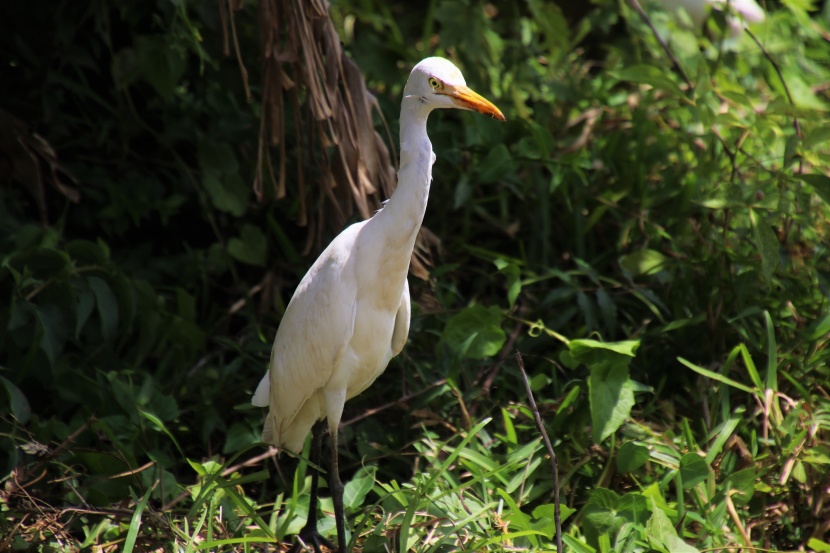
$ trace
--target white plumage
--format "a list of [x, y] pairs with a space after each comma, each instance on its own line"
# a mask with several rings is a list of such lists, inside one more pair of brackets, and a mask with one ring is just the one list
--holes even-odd
[[[269, 408], [262, 437], [264, 441], [295, 452], [301, 451], [305, 439], [317, 421], [327, 419], [332, 445], [331, 485], [338, 522], [338, 540], [341, 551], [345, 550], [342, 522], [342, 498], [338, 509], [337, 495], [343, 493], [337, 472], [337, 433], [345, 402], [370, 386], [405, 345], [410, 323], [410, 301], [407, 275], [414, 244], [425, 213], [435, 157], [426, 130], [427, 116], [435, 108], [472, 109], [504, 121], [498, 108], [468, 88], [460, 71], [450, 61], [435, 57], [422, 60], [412, 71], [404, 89], [400, 120], [400, 164], [397, 188], [385, 206], [370, 219], [350, 226], [334, 239], [314, 263], [298, 286], [287, 308], [275, 338], [268, 371], [256, 389], [252, 404]], [[314, 527], [303, 529], [309, 539], [319, 539]], [[309, 526], [312, 522], [312, 505], [309, 516]]]

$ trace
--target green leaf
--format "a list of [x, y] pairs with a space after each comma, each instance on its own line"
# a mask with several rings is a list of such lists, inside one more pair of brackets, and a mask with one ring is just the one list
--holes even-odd
[[633, 253], [624, 255], [619, 258], [619, 263], [622, 268], [633, 276], [647, 275], [653, 275], [663, 270], [667, 260], [665, 256], [659, 252], [649, 249], [644, 249]]
[[612, 71], [611, 76], [618, 79], [636, 83], [649, 85], [655, 88], [668, 91], [680, 97], [684, 96], [682, 92], [676, 83], [666, 76], [668, 73], [653, 65], [636, 65], [617, 71]]
[[179, 82], [185, 70], [185, 61], [180, 49], [171, 47], [169, 40], [166, 36], [161, 34], [148, 36], [136, 36], [134, 41], [142, 74], [158, 93], [167, 101], [171, 99]]
[[590, 400], [593, 429], [593, 437], [596, 444], [600, 443], [618, 429], [628, 417], [634, 404], [633, 386], [629, 378], [628, 365], [617, 365], [606, 371], [598, 371], [592, 370], [589, 380]]
[[801, 69], [789, 68], [784, 67], [783, 72], [783, 79], [786, 83], [793, 102], [798, 108], [809, 110], [823, 111], [827, 110], [827, 106], [813, 90], [811, 86], [801, 77]]
[[634, 387], [629, 377], [629, 365], [639, 344], [637, 341], [631, 341], [612, 343], [605, 343], [592, 340], [573, 340], [567, 345], [573, 357], [588, 367], [590, 372], [589, 382], [591, 416], [593, 429], [593, 438], [596, 443], [600, 443], [618, 429], [628, 417], [634, 404]]
[[617, 323], [617, 307], [608, 292], [603, 288], [598, 288], [596, 292], [598, 306], [602, 315], [603, 322], [608, 333], [612, 335], [616, 333]]
[[821, 540], [817, 538], [811, 538], [808, 540], [807, 547], [811, 550], [815, 551], [818, 553], [830, 553], [830, 543]]
[[76, 319], [75, 338], [79, 339], [82, 331], [95, 306], [95, 295], [91, 288], [83, 281], [80, 281], [85, 283], [80, 286], [81, 289], [76, 293], [77, 302], [76, 313]]
[[519, 266], [514, 263], [506, 261], [502, 258], [498, 258], [494, 262], [498, 269], [506, 278], [508, 304], [512, 308], [522, 288], [521, 277], [521, 272]]
[[52, 304], [48, 304], [41, 306], [30, 304], [40, 325], [40, 329], [42, 333], [39, 345], [40, 349], [45, 353], [51, 365], [53, 365], [63, 348], [65, 335], [63, 318], [60, 309], [56, 306]]
[[372, 489], [375, 483], [376, 466], [362, 467], [348, 483], [344, 486], [343, 497], [343, 502], [344, 508], [352, 510], [358, 510], [363, 506], [363, 502], [366, 496]]
[[[555, 515], [555, 504], [545, 504], [537, 507], [532, 511], [533, 518], [540, 519], [549, 519], [553, 522]], [[565, 504], [560, 504], [560, 517], [563, 522], [570, 516], [578, 510], [571, 508]], [[540, 527], [535, 529], [540, 530]]]
[[214, 206], [218, 209], [238, 217], [242, 216], [246, 211], [248, 203], [248, 190], [240, 179], [230, 176], [213, 173], [204, 173], [202, 179], [202, 183], [209, 195]]
[[714, 372], [694, 364], [682, 358], [678, 357], [678, 361], [699, 374], [749, 393], [754, 393], [753, 389], [727, 377], [719, 373]]
[[626, 473], [634, 471], [644, 465], [649, 460], [649, 451], [647, 447], [631, 442], [626, 442], [618, 449], [616, 459], [617, 470], [621, 473]]
[[176, 439], [163, 422], [163, 421], [153, 414], [141, 409], [137, 409], [138, 413], [153, 424], [167, 436], [178, 450], [182, 457], [186, 457], [181, 447]]
[[0, 383], [2, 383], [6, 391], [10, 403], [11, 413], [18, 422], [25, 425], [29, 420], [31, 415], [31, 409], [28, 400], [19, 388], [9, 380], [0, 375]]
[[141, 524], [141, 517], [155, 488], [155, 484], [151, 489], [147, 490], [143, 498], [137, 503], [136, 508], [132, 516], [128, 531], [122, 551], [125, 553], [132, 553], [135, 546]]
[[689, 545], [678, 536], [674, 527], [664, 512], [652, 501], [652, 514], [646, 526], [646, 535], [650, 544], [654, 547], [666, 553], [700, 553], [699, 550]]
[[780, 259], [780, 244], [777, 236], [772, 228], [762, 222], [757, 222], [754, 210], [750, 210], [750, 219], [754, 231], [755, 243], [761, 258], [761, 263], [762, 275], [765, 282], [770, 283], [775, 269], [778, 267]]
[[825, 335], [830, 334], [830, 313], [829, 313], [818, 319], [808, 326], [805, 332], [806, 334], [806, 339], [810, 341], [814, 341], [825, 336]]
[[498, 181], [513, 169], [514, 164], [510, 152], [502, 142], [495, 146], [478, 166], [478, 177], [477, 181], [483, 183], [490, 183]]
[[99, 315], [101, 320], [101, 330], [103, 338], [109, 341], [115, 335], [118, 325], [119, 314], [117, 300], [109, 286], [103, 279], [95, 276], [89, 276], [87, 282], [95, 296]]
[[710, 471], [705, 459], [696, 453], [686, 453], [680, 460], [680, 475], [682, 479], [682, 484], [684, 489], [692, 488], [706, 479], [709, 475]]
[[233, 150], [228, 143], [203, 141], [199, 143], [198, 150], [199, 164], [202, 170], [202, 185], [207, 192], [214, 207], [237, 217], [242, 216], [247, 209], [250, 192], [250, 187], [240, 178], [237, 158]]
[[472, 359], [481, 359], [494, 356], [500, 351], [506, 340], [506, 335], [500, 326], [502, 317], [501, 310], [495, 306], [487, 308], [480, 305], [473, 305], [454, 315], [447, 323], [442, 334], [442, 340], [455, 352]]
[[803, 174], [797, 175], [801, 180], [811, 186], [813, 190], [825, 203], [830, 204], [830, 177], [823, 174], [814, 173], [816, 174]]
[[250, 225], [243, 225], [239, 238], [233, 238], [229, 241], [228, 250], [231, 255], [238, 260], [244, 263], [257, 266], [265, 266], [267, 250], [267, 242], [265, 236], [258, 227]]
[[724, 488], [728, 492], [732, 492], [732, 499], [736, 506], [744, 506], [748, 504], [752, 498], [755, 492], [756, 471], [754, 466], [737, 471], [729, 475], [726, 481]]

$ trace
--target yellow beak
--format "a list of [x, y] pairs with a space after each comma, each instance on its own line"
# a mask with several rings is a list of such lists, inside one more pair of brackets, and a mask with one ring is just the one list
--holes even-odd
[[492, 103], [471, 89], [466, 86], [460, 85], [454, 86], [445, 86], [445, 90], [443, 93], [450, 97], [457, 106], [461, 108], [476, 111], [483, 114], [488, 115], [495, 119], [502, 121], [506, 120], [501, 111]]

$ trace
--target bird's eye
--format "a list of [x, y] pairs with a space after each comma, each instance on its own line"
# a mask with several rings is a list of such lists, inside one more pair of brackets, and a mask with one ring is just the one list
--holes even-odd
[[439, 91], [442, 85], [440, 81], [436, 78], [434, 77], [430, 77], [429, 81], [428, 81], [430, 86], [434, 89]]

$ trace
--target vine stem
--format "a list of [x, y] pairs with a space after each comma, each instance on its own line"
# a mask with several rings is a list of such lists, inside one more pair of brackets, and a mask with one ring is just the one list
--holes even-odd
[[531, 408], [537, 426], [543, 438], [547, 450], [550, 456], [553, 476], [554, 490], [554, 517], [557, 553], [563, 553], [561, 523], [560, 503], [559, 499], [560, 495], [557, 459], [552, 445], [547, 433], [542, 419], [534, 398], [527, 375], [525, 370], [522, 355], [517, 348], [515, 355], [518, 367], [521, 373], [529, 404]]

